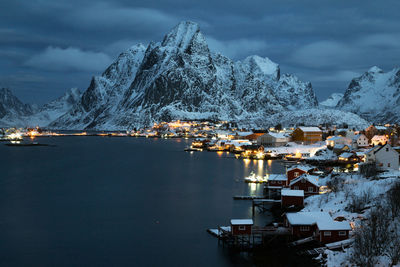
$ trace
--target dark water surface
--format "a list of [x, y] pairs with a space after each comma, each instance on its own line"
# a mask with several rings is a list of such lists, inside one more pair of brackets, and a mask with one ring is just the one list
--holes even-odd
[[[182, 151], [191, 140], [176, 139], [112, 138], [106, 137], [54, 137], [37, 139], [42, 143], [55, 144], [55, 147], [10, 147], [0, 144], [0, 266], [7, 266], [217, 266], [241, 265], [247, 262], [241, 255], [232, 255], [217, 245], [217, 239], [206, 233], [206, 229], [229, 224], [230, 218], [251, 218], [251, 201], [233, 201], [232, 195], [261, 194], [261, 186], [245, 184], [242, 179], [252, 171], [262, 174], [266, 172], [283, 173], [284, 169], [279, 163], [263, 161], [248, 161], [238, 160], [225, 153], [200, 152], [190, 153]], [[262, 225], [273, 220], [267, 214], [255, 218], [255, 224]]]

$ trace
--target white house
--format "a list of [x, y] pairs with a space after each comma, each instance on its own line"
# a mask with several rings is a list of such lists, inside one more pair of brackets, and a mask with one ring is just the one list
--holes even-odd
[[382, 145], [386, 144], [388, 142], [388, 138], [384, 135], [376, 135], [371, 139], [371, 143], [373, 146]]
[[352, 147], [355, 148], [363, 147], [367, 147], [369, 146], [369, 142], [367, 137], [363, 134], [359, 134], [354, 136], [353, 135], [352, 142]]
[[375, 162], [377, 167], [380, 169], [388, 169], [399, 170], [399, 154], [388, 144], [381, 146], [376, 146], [365, 152], [365, 161], [368, 163]]
[[342, 145], [349, 145], [351, 144], [351, 140], [345, 137], [339, 136], [331, 136], [326, 139], [326, 145], [330, 147], [334, 147], [334, 146], [339, 144]]
[[257, 144], [270, 147], [277, 147], [286, 145], [290, 140], [289, 141], [290, 138], [286, 135], [288, 134], [283, 133], [269, 132], [257, 138]]

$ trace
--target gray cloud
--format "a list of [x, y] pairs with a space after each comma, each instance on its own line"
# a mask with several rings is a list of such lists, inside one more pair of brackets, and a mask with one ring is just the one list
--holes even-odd
[[324, 98], [334, 91], [344, 91], [353, 74], [360, 74], [376, 64], [386, 71], [399, 65], [400, 59], [400, 18], [397, 13], [400, 8], [400, 1], [394, 0], [380, 1], [366, 0], [361, 2], [341, 0], [331, 1], [305, 0], [301, 1], [257, 0], [243, 1], [239, 0], [225, 1], [205, 0], [201, 1], [187, 0], [119, 0], [105, 1], [89, 0], [85, 1], [71, 0], [32, 0], [28, 1], [0, 1], [1, 18], [0, 25], [0, 72], [3, 76], [24, 73], [47, 79], [41, 83], [27, 80], [23, 82], [13, 83], [14, 89], [25, 100], [40, 98], [45, 101], [60, 95], [68, 88], [76, 86], [84, 90], [88, 86], [91, 76], [102, 72], [107, 64], [121, 52], [139, 42], [146, 44], [152, 41], [160, 41], [165, 33], [181, 20], [190, 20], [198, 22], [211, 48], [237, 60], [252, 54], [268, 57], [280, 64], [282, 72], [294, 73], [304, 80], [311, 81], [319, 98]]
[[70, 47], [63, 49], [64, 48], [54, 47], [50, 46], [40, 53], [30, 58], [26, 63], [26, 65], [32, 67], [45, 70], [68, 71], [72, 70], [75, 71], [87, 71], [91, 72], [104, 70], [112, 61], [110, 57], [105, 54], [100, 52], [84, 51], [78, 48]]

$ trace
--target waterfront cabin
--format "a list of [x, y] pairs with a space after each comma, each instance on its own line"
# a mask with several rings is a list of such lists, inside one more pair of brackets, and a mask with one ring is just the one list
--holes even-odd
[[281, 192], [281, 207], [284, 208], [294, 207], [299, 208], [300, 206], [300, 208], [304, 207], [304, 191], [302, 190], [298, 190], [282, 189]]
[[308, 172], [308, 168], [300, 167], [295, 167], [293, 168], [288, 170], [287, 173], [287, 179], [289, 184], [292, 180], [293, 180], [300, 176], [300, 175], [304, 174]]
[[388, 141], [388, 137], [384, 135], [377, 135], [373, 136], [371, 140], [371, 144], [372, 146], [376, 146], [381, 145], [379, 146], [385, 145]]
[[284, 223], [286, 227], [288, 227], [291, 233], [294, 238], [305, 238], [314, 236], [317, 230], [317, 221], [321, 220], [325, 220], [327, 221], [332, 220], [331, 216], [326, 212], [297, 212], [293, 213], [286, 213], [284, 219]]
[[331, 220], [319, 220], [317, 223], [317, 227], [315, 235], [316, 239], [321, 243], [324, 244], [332, 243], [344, 240], [349, 238], [349, 233], [352, 229], [348, 221], [340, 221], [342, 222]]
[[295, 190], [303, 190], [306, 197], [307, 196], [319, 194], [320, 190], [319, 181], [318, 183], [319, 177], [317, 176], [306, 174], [302, 174], [302, 175], [295, 179], [291, 181], [289, 185], [290, 189]]
[[286, 176], [287, 175], [279, 174], [269, 174], [267, 179], [267, 183], [268, 187], [281, 187], [279, 188], [286, 187], [288, 184], [288, 180]]
[[278, 147], [286, 145], [289, 141], [290, 138], [286, 135], [287, 134], [281, 133], [270, 132], [262, 135], [257, 138], [257, 144], [262, 145], [268, 147]]
[[368, 163], [375, 163], [378, 169], [385, 170], [399, 170], [399, 153], [394, 150], [389, 144], [386, 144], [382, 146], [376, 146], [365, 152], [365, 162]]
[[295, 142], [307, 144], [311, 144], [322, 141], [322, 131], [317, 127], [298, 127], [293, 131], [292, 136], [292, 140]]
[[232, 219], [231, 222], [231, 231], [232, 235], [236, 236], [239, 235], [251, 235], [252, 231], [253, 221], [252, 219]]

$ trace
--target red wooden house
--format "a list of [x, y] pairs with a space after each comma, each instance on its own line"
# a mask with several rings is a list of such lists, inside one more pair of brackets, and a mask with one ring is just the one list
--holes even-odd
[[303, 174], [307, 173], [307, 170], [304, 168], [297, 167], [293, 168], [287, 171], [288, 184], [289, 182], [290, 184], [290, 182], [298, 177]]
[[346, 221], [339, 222], [337, 221], [331, 220], [333, 221], [318, 221], [317, 224], [316, 238], [320, 243], [324, 244], [336, 242], [344, 240], [349, 238], [349, 232], [351, 228], [350, 224]]
[[297, 190], [283, 189], [281, 192], [281, 206], [282, 208], [295, 207], [304, 207], [304, 191], [302, 190]]
[[231, 231], [232, 235], [251, 235], [252, 231], [253, 221], [252, 219], [232, 219], [231, 222]]
[[295, 213], [286, 213], [284, 221], [285, 226], [289, 228], [294, 238], [303, 238], [310, 237], [315, 235], [317, 230], [317, 220], [332, 220], [331, 216], [326, 212], [297, 212]]
[[305, 195], [306, 196], [319, 194], [320, 188], [318, 180], [320, 179], [318, 178], [320, 177], [307, 174], [303, 174], [290, 182], [289, 187], [293, 190], [303, 190]]

